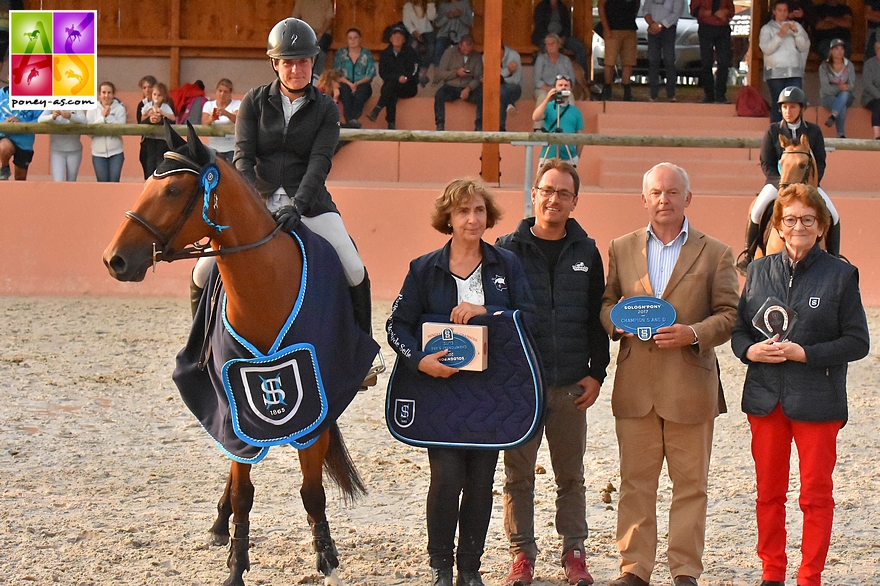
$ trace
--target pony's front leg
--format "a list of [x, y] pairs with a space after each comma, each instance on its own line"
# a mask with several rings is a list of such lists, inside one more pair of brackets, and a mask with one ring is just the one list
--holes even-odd
[[213, 545], [224, 546], [228, 544], [230, 536], [229, 527], [229, 521], [232, 514], [232, 507], [230, 493], [230, 489], [232, 481], [232, 471], [229, 472], [223, 493], [217, 505], [217, 516], [210, 530], [211, 538], [210, 543]]
[[251, 465], [233, 462], [230, 471], [229, 495], [233, 515], [232, 519], [233, 531], [230, 543], [227, 565], [231, 573], [222, 586], [245, 586], [243, 579], [244, 572], [250, 569], [248, 549], [249, 545], [249, 514], [252, 508], [254, 497], [254, 487], [249, 477]]
[[325, 577], [325, 586], [340, 586], [342, 582], [338, 574], [338, 552], [330, 533], [329, 525], [326, 518], [326, 497], [322, 481], [324, 459], [329, 446], [329, 432], [325, 431], [311, 447], [299, 451], [300, 464], [303, 477], [303, 484], [301, 488], [301, 496], [313, 537], [313, 548], [316, 554], [316, 567]]

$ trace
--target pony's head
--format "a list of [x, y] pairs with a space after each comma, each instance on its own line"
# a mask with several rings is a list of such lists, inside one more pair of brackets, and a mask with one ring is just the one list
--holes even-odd
[[225, 175], [237, 176], [232, 167], [201, 142], [192, 125], [188, 123], [188, 140], [184, 140], [166, 120], [165, 129], [166, 141], [169, 149], [153, 174], [145, 183], [144, 190], [131, 211], [126, 212], [126, 217], [102, 257], [112, 277], [122, 281], [142, 281], [149, 267], [159, 261], [170, 261], [202, 255], [207, 244], [204, 240], [214, 238], [227, 228], [217, 218], [217, 188], [221, 172]]
[[805, 133], [801, 133], [799, 141], [791, 140], [780, 134], [779, 139], [783, 150], [778, 165], [780, 176], [779, 188], [792, 184], [801, 183], [817, 186], [817, 169], [808, 139]]

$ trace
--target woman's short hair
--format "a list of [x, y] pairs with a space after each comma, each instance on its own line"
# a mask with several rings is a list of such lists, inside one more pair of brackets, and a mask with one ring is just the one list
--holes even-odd
[[554, 169], [560, 172], [569, 174], [572, 178], [574, 183], [574, 193], [576, 197], [579, 192], [580, 180], [576, 169], [569, 163], [558, 158], [551, 158], [542, 165], [537, 172], [533, 187], [538, 188], [543, 177], [548, 171]]
[[451, 215], [454, 210], [468, 201], [475, 195], [481, 196], [485, 203], [487, 214], [487, 228], [492, 228], [502, 216], [501, 210], [498, 206], [493, 195], [480, 180], [469, 178], [455, 179], [447, 185], [441, 195], [435, 200], [431, 218], [431, 225], [440, 232], [446, 234], [452, 234]]
[[99, 88], [105, 86], [111, 88], [112, 93], [115, 94], [116, 92], [116, 88], [114, 84], [112, 82], [108, 81], [104, 81], [99, 84]]
[[218, 88], [221, 86], [223, 86], [227, 87], [230, 91], [230, 92], [234, 91], [233, 85], [232, 81], [227, 78], [223, 78], [221, 79], [220, 79], [215, 87]]
[[546, 45], [546, 40], [553, 40], [561, 49], [562, 43], [561, 37], [553, 33], [547, 34], [544, 40]]
[[346, 33], [346, 36], [351, 33], [353, 32], [357, 33], [358, 36], [361, 37], [363, 36], [360, 29], [356, 28], [357, 27], [353, 27], [349, 29], [348, 29]]
[[816, 211], [817, 220], [821, 229], [824, 233], [831, 225], [831, 215], [824, 200], [815, 187], [804, 184], [792, 184], [780, 190], [775, 202], [772, 219], [772, 226], [778, 230], [782, 228], [782, 220], [785, 207], [789, 206], [796, 202], [800, 202]]

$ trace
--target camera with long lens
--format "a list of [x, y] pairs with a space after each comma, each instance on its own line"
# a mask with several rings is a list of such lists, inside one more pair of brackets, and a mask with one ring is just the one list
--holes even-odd
[[558, 90], [554, 95], [554, 102], [557, 104], [561, 104], [565, 103], [571, 94], [571, 90]]

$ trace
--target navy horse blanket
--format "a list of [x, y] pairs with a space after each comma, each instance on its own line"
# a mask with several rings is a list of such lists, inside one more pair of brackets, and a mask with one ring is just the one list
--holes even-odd
[[264, 458], [270, 446], [289, 444], [299, 449], [307, 447], [340, 416], [356, 395], [379, 349], [375, 341], [355, 324], [348, 284], [336, 252], [328, 242], [303, 225], [289, 235], [299, 243], [303, 258], [303, 269], [299, 285], [300, 291], [292, 312], [268, 353], [264, 355], [235, 331], [226, 319], [226, 297], [216, 265], [201, 299], [186, 346], [178, 353], [173, 378], [186, 405], [227, 456], [239, 462], [253, 464]]
[[[460, 371], [448, 378], [437, 378], [414, 371], [397, 360], [389, 382], [386, 401], [386, 423], [393, 436], [404, 443], [421, 447], [441, 447], [509, 449], [525, 443], [541, 428], [544, 405], [544, 392], [540, 364], [535, 345], [523, 323], [523, 312], [516, 310], [474, 317], [467, 323], [488, 326], [488, 369], [479, 372]], [[448, 316], [424, 316], [423, 322], [448, 321]]]

